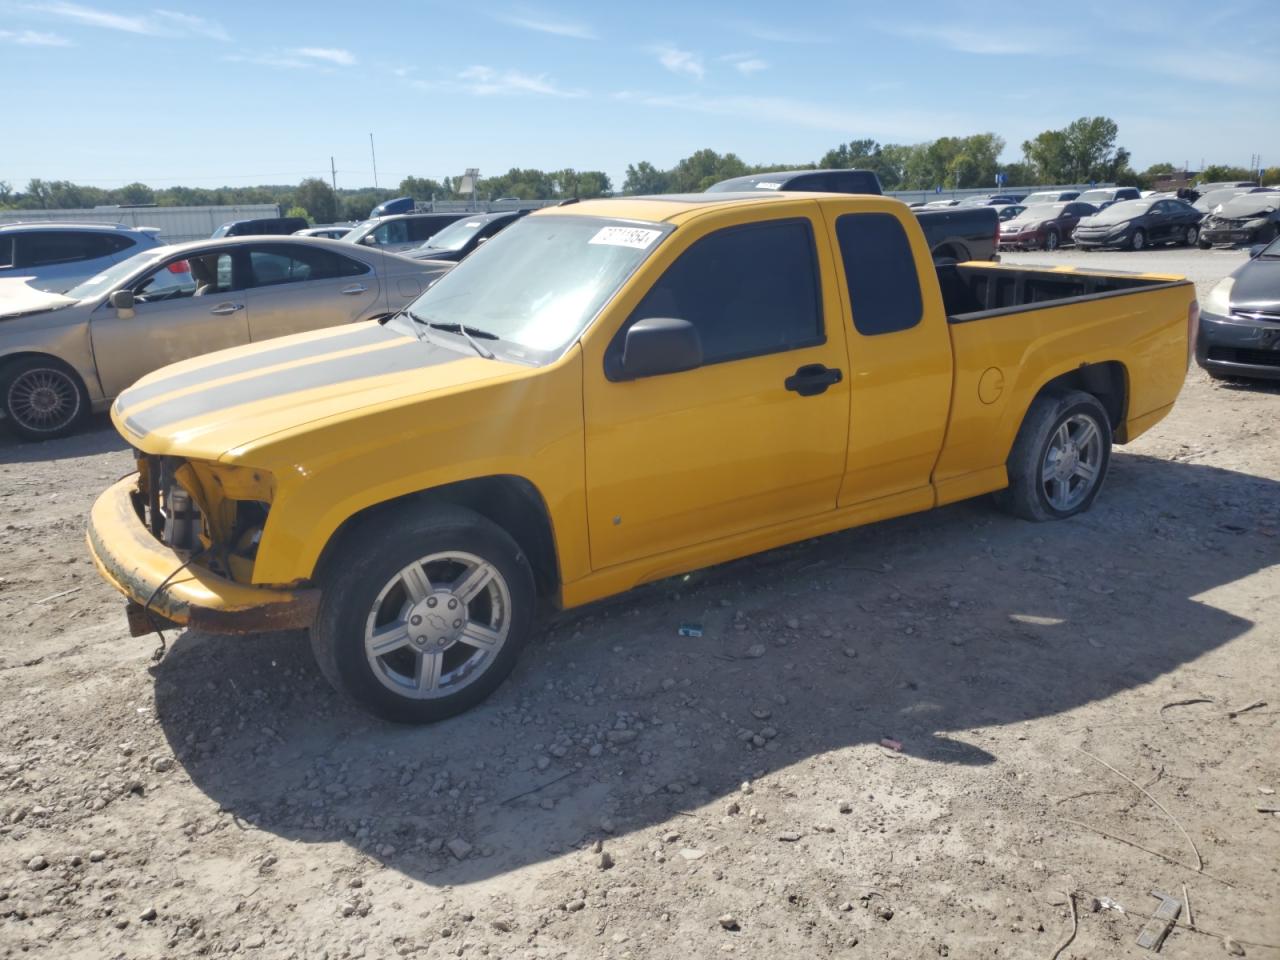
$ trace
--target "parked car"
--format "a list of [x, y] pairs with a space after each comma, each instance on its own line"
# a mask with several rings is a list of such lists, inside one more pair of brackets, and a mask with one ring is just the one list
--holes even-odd
[[426, 264], [324, 239], [292, 237], [284, 238], [226, 238], [158, 247], [123, 261], [61, 295], [38, 292], [18, 283], [0, 292], [0, 412], [21, 438], [45, 439], [70, 432], [89, 411], [106, 409], [112, 399], [139, 377], [163, 365], [217, 349], [394, 313], [424, 290], [429, 281], [450, 267], [446, 264]]
[[400, 197], [389, 200], [377, 205], [371, 210], [369, 220], [392, 215], [414, 213], [417, 202], [411, 197]]
[[1029, 193], [1020, 202], [1027, 207], [1049, 203], [1055, 203], [1076, 200], [1080, 195], [1080, 191], [1074, 190], [1045, 190]]
[[1193, 203], [1194, 208], [1205, 214], [1210, 214], [1234, 197], [1254, 189], [1249, 187], [1228, 187], [1215, 189], [1201, 194]]
[[[833, 531], [1000, 490], [1005, 509], [1031, 522], [1068, 518], [1090, 508], [1106, 478], [1112, 442], [1131, 442], [1169, 413], [1185, 378], [1196, 292], [1186, 279], [932, 262], [919, 223], [901, 203], [884, 197], [752, 193], [594, 200], [540, 210], [510, 226], [436, 282], [403, 315], [336, 334], [311, 334], [194, 360], [150, 375], [120, 396], [112, 420], [137, 455], [140, 471], [108, 487], [91, 510], [88, 537], [97, 568], [140, 612], [215, 633], [308, 627], [321, 671], [336, 687], [374, 713], [406, 723], [440, 720], [477, 704], [503, 682], [534, 630], [538, 597], [572, 608], [656, 579]], [[171, 578], [181, 562], [192, 575]]]
[[[931, 209], [929, 204], [919, 207], [913, 204], [911, 208], [917, 217], [935, 259], [961, 262], [972, 260], [999, 260], [996, 248], [999, 234], [999, 220], [990, 206], [971, 209]], [[882, 195], [880, 180], [872, 170], [799, 170], [756, 174], [722, 181], [708, 188], [707, 193], [771, 191], [784, 190], [792, 191]]]
[[1078, 201], [1090, 204], [1100, 211], [1113, 204], [1120, 201], [1141, 199], [1142, 195], [1136, 187], [1114, 187], [1112, 188], [1096, 188], [1084, 191], [1077, 196]]
[[1280, 234], [1280, 191], [1257, 189], [1233, 196], [1207, 214], [1200, 225], [1199, 245], [1203, 250], [1221, 244], [1245, 244], [1268, 243]]
[[466, 216], [466, 213], [435, 213], [431, 214], [404, 214], [373, 218], [359, 223], [341, 238], [341, 242], [360, 244], [390, 252], [404, 252], [419, 246], [446, 226]]
[[1018, 203], [1018, 198], [1012, 195], [1004, 194], [989, 195], [968, 197], [960, 201], [958, 205], [967, 206], [982, 206], [986, 205], [995, 206], [1003, 206]]
[[1216, 190], [1250, 188], [1260, 186], [1256, 180], [1240, 180], [1236, 181], [1227, 181], [1203, 183], [1198, 183], [1195, 188], [1201, 195]]
[[294, 231], [293, 235], [325, 238], [330, 239], [340, 239], [353, 229], [353, 225], [326, 225], [306, 228]]
[[161, 245], [157, 236], [159, 228], [136, 228], [115, 224], [56, 222], [22, 222], [0, 225], [0, 280], [13, 279], [41, 291], [62, 292], [109, 267], [138, 253]]
[[1061, 203], [1045, 204], [1026, 207], [1015, 217], [1002, 224], [999, 245], [1001, 249], [1041, 249], [1052, 251], [1071, 241], [1076, 227], [1082, 218], [1098, 212], [1092, 204], [1077, 201]]
[[460, 261], [493, 236], [527, 213], [529, 211], [511, 211], [495, 213], [480, 214], [455, 221], [433, 236], [421, 246], [408, 251], [403, 254], [419, 260]]
[[1137, 251], [1153, 245], [1172, 244], [1195, 246], [1199, 238], [1199, 223], [1203, 215], [1190, 205], [1180, 200], [1166, 199], [1140, 199], [1119, 202], [1096, 214], [1082, 219], [1075, 230], [1074, 239], [1077, 248], [1085, 250], [1101, 247], [1118, 247]]
[[1203, 306], [1196, 348], [1196, 361], [1211, 376], [1218, 379], [1236, 378], [1280, 379], [1280, 239], [1274, 239], [1268, 244], [1258, 244], [1250, 252], [1250, 259], [1212, 289]]
[[276, 217], [268, 218], [249, 219], [224, 223], [213, 232], [212, 238], [247, 236], [281, 236], [290, 235], [309, 226], [308, 221], [301, 217]]
[[1021, 204], [1008, 204], [1006, 205], [995, 207], [998, 218], [1002, 223], [1012, 219], [1024, 211], [1027, 208]]

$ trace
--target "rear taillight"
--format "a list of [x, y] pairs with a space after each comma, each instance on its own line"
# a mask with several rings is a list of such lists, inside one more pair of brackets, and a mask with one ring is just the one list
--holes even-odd
[[167, 268], [170, 273], [177, 274], [190, 274], [190, 265], [188, 261], [184, 260], [180, 260], [168, 264]]
[[1197, 299], [1193, 299], [1188, 307], [1187, 322], [1187, 365], [1189, 369], [1195, 350], [1200, 318], [1200, 310]]

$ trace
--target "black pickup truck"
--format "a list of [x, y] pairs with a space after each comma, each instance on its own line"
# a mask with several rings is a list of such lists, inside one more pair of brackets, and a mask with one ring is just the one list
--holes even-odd
[[[935, 260], [971, 261], [998, 260], [999, 218], [995, 208], [990, 206], [959, 206], [945, 209], [914, 211]], [[778, 190], [883, 195], [883, 189], [874, 171], [847, 169], [782, 171], [757, 174], [723, 180], [709, 187], [706, 192], [752, 192], [758, 190]]]

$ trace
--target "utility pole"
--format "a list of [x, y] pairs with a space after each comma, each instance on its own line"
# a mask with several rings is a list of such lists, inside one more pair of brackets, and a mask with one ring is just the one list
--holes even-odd
[[373, 168], [374, 185], [376, 190], [378, 187], [378, 181], [376, 167], [376, 153], [374, 147], [374, 140], [372, 132], [369, 135], [370, 140], [372, 164]]
[[336, 169], [333, 156], [331, 156], [331, 177], [332, 187], [336, 195]]

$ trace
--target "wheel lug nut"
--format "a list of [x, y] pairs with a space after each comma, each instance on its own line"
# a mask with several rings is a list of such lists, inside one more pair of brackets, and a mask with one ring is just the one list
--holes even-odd
[[410, 623], [414, 625], [420, 625], [422, 621], [421, 616], [415, 615], [411, 617]]
[[455, 599], [451, 599], [448, 604], [449, 609], [455, 609], [457, 605], [457, 601]]
[[453, 628], [457, 628], [461, 627], [462, 622], [459, 618], [459, 620], [454, 620], [453, 623]]
[[427, 607], [435, 607], [437, 603], [436, 599], [433, 597], [427, 599]]

